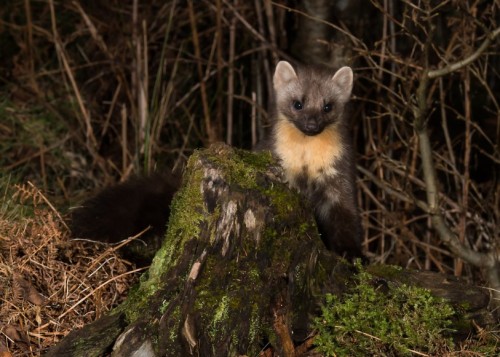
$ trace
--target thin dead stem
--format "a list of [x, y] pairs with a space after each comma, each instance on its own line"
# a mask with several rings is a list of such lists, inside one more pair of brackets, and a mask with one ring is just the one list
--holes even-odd
[[86, 130], [86, 137], [90, 150], [94, 151], [96, 146], [96, 140], [91, 123], [90, 115], [86, 107], [82, 96], [65, 51], [59, 36], [57, 29], [56, 17], [53, 0], [49, 0], [52, 24], [52, 32], [54, 44], [56, 48], [56, 52], [63, 66], [65, 72], [70, 82], [78, 103], [83, 119]]
[[475, 52], [473, 52], [470, 56], [459, 61], [455, 63], [449, 65], [441, 69], [430, 71], [427, 74], [429, 78], [435, 78], [447, 75], [460, 69], [467, 66], [479, 58], [492, 43], [496, 37], [500, 34], [500, 26], [487, 35], [486, 39], [485, 39]]
[[200, 92], [203, 111], [205, 127], [208, 143], [209, 144], [215, 143], [217, 139], [215, 131], [212, 125], [210, 112], [208, 103], [206, 83], [204, 80], [204, 76], [202, 66], [202, 61], [200, 45], [198, 32], [196, 23], [197, 21], [192, 0], [188, 0], [189, 17], [193, 36], [192, 38], [194, 47], [196, 61], [200, 87]]

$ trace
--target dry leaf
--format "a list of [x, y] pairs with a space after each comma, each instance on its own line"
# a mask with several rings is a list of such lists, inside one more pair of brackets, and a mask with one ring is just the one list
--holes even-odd
[[11, 357], [12, 355], [9, 351], [3, 340], [4, 339], [0, 340], [0, 357]]
[[29, 339], [27, 335], [23, 332], [22, 332], [17, 328], [11, 325], [6, 325], [3, 331], [4, 334], [11, 340], [16, 343], [30, 344], [29, 343]]
[[37, 306], [43, 305], [45, 301], [45, 297], [40, 294], [31, 283], [22, 277], [18, 274], [14, 274], [13, 279], [13, 283], [14, 299], [17, 300], [21, 297], [26, 300]]

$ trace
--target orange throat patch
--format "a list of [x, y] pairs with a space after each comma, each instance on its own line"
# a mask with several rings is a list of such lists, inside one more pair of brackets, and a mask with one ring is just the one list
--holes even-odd
[[308, 181], [321, 181], [327, 178], [334, 177], [337, 173], [335, 166], [335, 162], [342, 156], [344, 149], [341, 136], [339, 132], [334, 125], [328, 126], [324, 131], [317, 135], [313, 136], [308, 136], [303, 133], [284, 117], [280, 116], [275, 128], [275, 150], [281, 162], [287, 180], [292, 187], [296, 187], [296, 182], [299, 176], [306, 174]]

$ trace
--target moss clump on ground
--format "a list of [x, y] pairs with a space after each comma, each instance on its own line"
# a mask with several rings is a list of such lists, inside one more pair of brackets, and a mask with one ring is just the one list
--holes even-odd
[[433, 296], [428, 290], [416, 287], [410, 287], [405, 285], [394, 287], [385, 292], [373, 285], [372, 276], [361, 270], [356, 277], [357, 283], [353, 291], [340, 298], [334, 295], [326, 294], [325, 303], [321, 310], [321, 316], [314, 320], [314, 327], [318, 333], [315, 339], [318, 351], [328, 356], [374, 355], [399, 356], [410, 355], [415, 351], [422, 352], [435, 355], [453, 348], [453, 343], [449, 335], [449, 327], [455, 314], [454, 310], [445, 300]]

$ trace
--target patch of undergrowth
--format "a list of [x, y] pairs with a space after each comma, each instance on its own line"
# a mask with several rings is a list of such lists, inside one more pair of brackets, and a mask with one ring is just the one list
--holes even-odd
[[25, 207], [19, 204], [17, 200], [14, 197], [14, 190], [12, 186], [13, 184], [11, 175], [0, 175], [0, 219], [11, 220], [15, 220], [25, 215]]
[[47, 195], [51, 196], [52, 203], [61, 206], [67, 203], [66, 196], [78, 181], [84, 160], [70, 144], [70, 126], [59, 117], [51, 112], [41, 105], [30, 103], [29, 105], [12, 102], [0, 92], [0, 174], [9, 175], [24, 184], [29, 181]]
[[500, 327], [500, 325], [496, 324], [498, 325], [490, 329], [485, 329], [477, 326], [477, 333], [468, 337], [467, 340], [463, 341], [460, 345], [460, 352], [466, 352], [470, 355], [485, 356], [498, 356], [500, 349], [500, 337], [497, 332]]
[[453, 308], [443, 299], [435, 297], [426, 289], [403, 285], [395, 287], [383, 292], [373, 285], [371, 275], [361, 269], [356, 278], [357, 283], [352, 292], [340, 297], [327, 293], [325, 303], [322, 307], [320, 316], [314, 320], [314, 327], [318, 333], [315, 339], [318, 352], [328, 356], [376, 355], [395, 356], [409, 356], [415, 351], [436, 355], [453, 348], [453, 343], [449, 335], [451, 322], [455, 313]]

